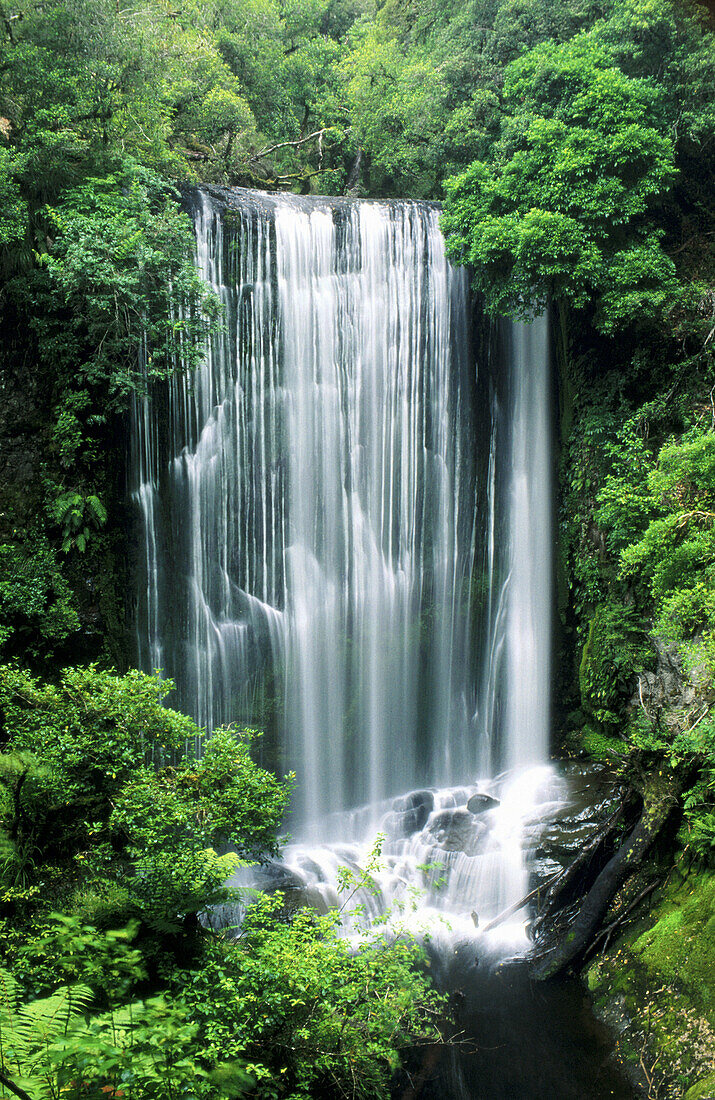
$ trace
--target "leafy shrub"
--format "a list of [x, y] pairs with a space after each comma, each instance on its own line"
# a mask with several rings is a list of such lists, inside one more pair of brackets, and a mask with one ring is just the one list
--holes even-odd
[[[35, 854], [23, 872], [31, 884], [52, 864], [81, 873], [93, 889], [114, 894], [121, 885], [129, 892], [123, 913], [132, 912], [156, 931], [179, 931], [186, 919], [223, 897], [223, 885], [241, 856], [259, 857], [276, 849], [276, 837], [287, 799], [287, 787], [253, 763], [250, 754], [251, 732], [220, 730], [200, 761], [192, 755], [199, 731], [192, 720], [163, 706], [170, 683], [136, 671], [120, 677], [93, 667], [66, 670], [57, 685], [47, 684], [17, 669], [0, 668], [0, 705], [4, 713], [8, 750], [0, 755], [0, 824], [16, 882], [22, 851]], [[238, 853], [219, 857], [214, 849], [228, 843]]]
[[256, 1080], [255, 1096], [261, 1100], [277, 1100], [284, 1097], [369, 1098], [385, 1096], [401, 1050], [420, 1041], [438, 1041], [444, 1003], [430, 988], [424, 953], [407, 937], [389, 938], [377, 931], [355, 944], [339, 935], [340, 915], [334, 911], [322, 917], [302, 909], [287, 923], [273, 919], [280, 900], [264, 898], [249, 910], [235, 943], [212, 943], [203, 967], [193, 977], [188, 996], [208, 1052], [214, 1058], [242, 1059]]
[[68, 386], [99, 387], [104, 397], [103, 413], [112, 407], [125, 408], [131, 392], [145, 389], [148, 379], [168, 377], [175, 369], [195, 366], [201, 359], [212, 318], [217, 314], [217, 303], [202, 282], [193, 261], [193, 239], [190, 223], [167, 184], [152, 172], [126, 160], [117, 174], [88, 179], [81, 186], [64, 192], [61, 201], [45, 210], [52, 236], [52, 248], [41, 256], [48, 277], [42, 285], [43, 309], [33, 319], [43, 357], [63, 369]]
[[32, 538], [17, 544], [0, 544], [0, 653], [10, 648], [23, 648], [30, 658], [48, 658], [63, 641], [79, 628], [79, 620], [70, 588], [61, 571], [55, 552], [42, 534], [34, 533]]
[[52, 519], [62, 530], [62, 549], [65, 553], [74, 547], [82, 554], [85, 550], [91, 533], [104, 525], [107, 519], [107, 511], [100, 499], [94, 494], [84, 495], [77, 491], [71, 490], [62, 493], [52, 504]]
[[640, 538], [623, 548], [621, 555], [621, 577], [645, 588], [655, 605], [656, 627], [660, 633], [681, 641], [687, 641], [699, 635], [711, 636], [715, 625], [715, 435], [696, 426], [680, 439], [668, 442], [660, 450], [657, 463], [648, 475], [648, 490], [654, 515]]

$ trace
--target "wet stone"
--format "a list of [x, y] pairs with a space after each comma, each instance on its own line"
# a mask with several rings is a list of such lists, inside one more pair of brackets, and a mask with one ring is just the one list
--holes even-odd
[[303, 883], [299, 876], [280, 863], [270, 862], [261, 866], [258, 876], [260, 883], [261, 889], [268, 893], [278, 890], [284, 891], [288, 889], [302, 889]]
[[383, 819], [382, 828], [390, 840], [405, 838], [421, 831], [424, 827], [434, 807], [434, 796], [432, 792], [427, 790], [418, 790], [395, 799], [392, 804], [392, 811]]
[[495, 808], [500, 805], [499, 800], [483, 793], [476, 793], [470, 797], [467, 803], [467, 808], [474, 816], [488, 811]]
[[416, 790], [405, 795], [394, 799], [392, 805], [392, 809], [397, 812], [404, 812], [419, 809], [426, 808], [428, 814], [433, 811], [434, 805], [434, 793], [428, 790]]
[[488, 831], [485, 824], [476, 820], [474, 815], [465, 808], [444, 810], [437, 814], [429, 824], [428, 832], [438, 847], [447, 852], [460, 852], [470, 856], [476, 855], [481, 847], [482, 841]]
[[404, 839], [421, 831], [429, 816], [429, 812], [423, 812], [418, 808], [399, 813], [397, 812], [388, 813], [381, 822], [381, 830], [386, 836], [388, 840], [395, 840]]
[[466, 788], [454, 788], [450, 791], [446, 792], [443, 796], [444, 800], [443, 805], [446, 808], [464, 807], [470, 795], [470, 789]]

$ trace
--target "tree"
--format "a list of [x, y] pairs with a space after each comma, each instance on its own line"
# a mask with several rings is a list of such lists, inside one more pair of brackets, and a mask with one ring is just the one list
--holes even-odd
[[664, 131], [660, 92], [650, 81], [625, 75], [591, 31], [562, 44], [542, 43], [506, 68], [503, 95], [504, 116], [499, 140], [489, 161], [478, 161], [447, 184], [443, 225], [451, 258], [473, 266], [475, 287], [483, 294], [489, 311], [514, 316], [528, 316], [542, 310], [550, 297], [580, 309], [595, 299], [599, 305], [595, 324], [606, 333], [627, 322], [659, 315], [676, 291], [675, 267], [661, 247], [662, 232], [646, 218], [655, 200], [666, 192], [674, 177], [673, 141]]
[[[6, 885], [17, 879], [21, 867], [29, 886], [52, 865], [63, 875], [80, 866], [96, 890], [114, 895], [119, 917], [135, 916], [157, 933], [179, 932], [194, 925], [195, 916], [224, 895], [224, 885], [240, 857], [259, 858], [276, 851], [278, 832], [289, 788], [253, 763], [250, 754], [250, 732], [218, 731], [200, 761], [192, 752], [200, 732], [190, 719], [163, 706], [170, 683], [135, 671], [121, 677], [92, 668], [66, 670], [58, 685], [47, 684], [18, 670], [0, 668], [0, 703], [4, 716], [6, 748], [0, 755], [0, 833], [4, 840]], [[216, 848], [231, 846], [232, 854], [217, 855]]]

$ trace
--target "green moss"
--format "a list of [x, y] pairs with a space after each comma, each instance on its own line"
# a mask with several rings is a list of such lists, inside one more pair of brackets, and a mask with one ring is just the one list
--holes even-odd
[[614, 758], [622, 758], [625, 754], [624, 742], [616, 737], [609, 737], [588, 726], [584, 731], [581, 740], [582, 747], [595, 761], [613, 762]]
[[711, 1100], [715, 1095], [715, 1073], [708, 1075], [708, 1076], [689, 1089], [685, 1095], [685, 1100]]
[[636, 1067], [645, 1068], [651, 1079], [668, 1085], [668, 1095], [704, 1100], [715, 1095], [715, 873], [708, 872], [686, 878], [674, 877], [655, 908], [613, 944], [607, 954], [591, 964], [585, 976], [597, 1014], [618, 1032], [619, 1054]]
[[695, 878], [676, 882], [669, 890], [660, 911], [660, 919], [634, 941], [632, 949], [652, 976], [675, 982], [689, 994], [695, 1003], [708, 1012], [715, 1012], [715, 873], [705, 873]]
[[586, 976], [586, 981], [589, 991], [592, 995], [596, 994], [603, 985], [603, 978], [601, 973], [599, 964], [595, 962], [588, 970]]

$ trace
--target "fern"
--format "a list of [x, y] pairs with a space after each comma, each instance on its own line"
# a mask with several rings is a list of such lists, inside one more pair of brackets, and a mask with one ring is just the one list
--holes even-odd
[[99, 497], [94, 494], [84, 497], [78, 491], [68, 491], [63, 493], [50, 504], [50, 513], [55, 523], [62, 528], [62, 551], [67, 552], [74, 547], [82, 554], [85, 550], [92, 531], [100, 528], [107, 522], [107, 511]]
[[107, 512], [105, 507], [99, 498], [95, 495], [91, 495], [87, 497], [86, 506], [96, 524], [100, 526], [107, 522]]
[[8, 971], [0, 968], [0, 1067], [4, 1075], [35, 1100], [55, 1100], [59, 1093], [56, 1044], [63, 1044], [69, 1035], [86, 1030], [84, 1015], [92, 999], [92, 992], [88, 987], [80, 985], [63, 986], [49, 996], [29, 1003], [21, 1003], [18, 983]]

